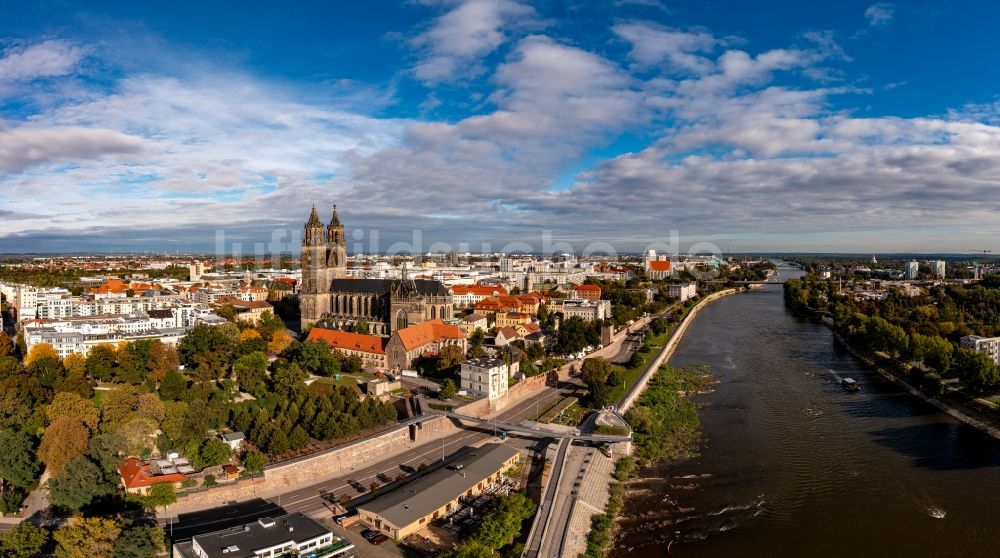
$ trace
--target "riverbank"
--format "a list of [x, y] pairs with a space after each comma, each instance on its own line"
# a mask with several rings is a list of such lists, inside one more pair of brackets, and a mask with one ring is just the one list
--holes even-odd
[[912, 395], [922, 400], [959, 421], [967, 425], [977, 429], [995, 438], [1000, 440], [1000, 428], [970, 416], [969, 411], [965, 409], [960, 409], [953, 405], [936, 398], [929, 396], [900, 377], [881, 366], [872, 358], [851, 346], [842, 336], [831, 327], [834, 338], [855, 357], [864, 363], [868, 368], [894, 383]]
[[[600, 558], [607, 555], [615, 539], [620, 514], [624, 506], [625, 481], [629, 480], [635, 473], [635, 464], [631, 457], [625, 456], [616, 463], [615, 471], [609, 471], [601, 475], [587, 475], [586, 483], [599, 483], [605, 486], [608, 495], [603, 513], [592, 513], [590, 517], [590, 528], [585, 543], [585, 549], [582, 555], [588, 558]], [[677, 327], [671, 332], [667, 341], [642, 375], [632, 386], [621, 400], [618, 407], [623, 414], [639, 401], [653, 380], [657, 377], [664, 362], [673, 354], [688, 328], [700, 311], [710, 303], [733, 294], [744, 292], [738, 289], [726, 289], [708, 295], [691, 308]], [[574, 518], [585, 511], [576, 506], [573, 512]]]

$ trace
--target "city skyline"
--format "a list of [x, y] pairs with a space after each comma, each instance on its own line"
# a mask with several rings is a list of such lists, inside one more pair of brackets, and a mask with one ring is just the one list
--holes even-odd
[[1000, 159], [996, 73], [989, 53], [991, 6], [852, 2], [795, 12], [780, 7], [719, 3], [710, 6], [641, 0], [588, 4], [474, 0], [355, 6], [313, 5], [285, 11], [185, 4], [169, 8], [115, 4], [78, 9], [43, 2], [8, 10], [0, 29], [0, 252], [212, 251], [219, 230], [236, 243], [268, 242], [274, 230], [300, 231], [310, 204], [341, 206], [350, 250], [353, 231], [379, 231], [386, 244], [410, 240], [417, 229], [425, 241], [501, 245], [517, 241], [540, 247], [544, 231], [576, 248], [598, 240], [633, 253], [678, 231], [682, 252], [695, 242], [709, 242], [728, 252], [958, 253], [985, 247], [1000, 230], [989, 204]]

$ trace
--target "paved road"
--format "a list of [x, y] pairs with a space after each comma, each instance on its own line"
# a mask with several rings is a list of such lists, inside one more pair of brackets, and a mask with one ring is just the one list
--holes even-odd
[[549, 527], [557, 495], [558, 487], [564, 475], [564, 469], [563, 465], [570, 447], [570, 440], [562, 439], [558, 447], [543, 496], [536, 513], [532, 530], [526, 543], [524, 556], [531, 558], [546, 556], [541, 553], [547, 542], [556, 536], [561, 537], [562, 532], [554, 533]]
[[596, 453], [594, 449], [575, 445], [569, 448], [569, 453], [558, 484], [553, 491], [554, 496], [548, 525], [546, 527], [546, 535], [537, 556], [540, 558], [559, 557], [563, 556], [562, 545], [571, 517], [579, 483], [581, 483], [586, 460], [593, 459]]
[[[419, 446], [389, 461], [373, 464], [339, 477], [292, 489], [277, 496], [260, 500], [279, 506], [287, 512], [301, 512], [316, 516], [327, 516], [331, 515], [320, 495], [320, 491], [326, 491], [336, 495], [347, 493], [361, 495], [373, 481], [385, 482], [378, 476], [393, 478], [400, 473], [413, 471], [422, 463], [433, 463], [460, 450], [465, 446], [478, 444], [492, 437], [492, 430], [485, 427], [481, 429], [468, 429], [444, 438], [439, 442], [433, 442]], [[243, 508], [232, 503], [221, 507], [169, 518], [161, 517], [160, 525], [169, 530], [171, 522], [176, 540], [182, 540], [195, 534], [217, 530], [227, 526], [249, 522], [268, 514], [260, 511], [267, 508], [264, 504]], [[500, 413], [497, 418], [503, 422], [515, 423], [530, 419], [535, 413], [536, 405], [542, 408], [571, 391], [571, 386], [563, 385], [559, 387], [548, 387], [535, 398], [530, 398]]]

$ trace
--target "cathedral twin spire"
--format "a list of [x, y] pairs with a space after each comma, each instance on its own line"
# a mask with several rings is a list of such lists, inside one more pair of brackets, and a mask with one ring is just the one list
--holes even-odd
[[313, 204], [310, 216], [305, 225], [305, 231], [304, 244], [313, 245], [325, 244], [327, 241], [338, 244], [342, 243], [344, 238], [343, 231], [343, 226], [341, 222], [335, 204], [333, 210], [331, 221], [325, 235], [323, 231], [323, 223], [320, 221], [317, 210]]

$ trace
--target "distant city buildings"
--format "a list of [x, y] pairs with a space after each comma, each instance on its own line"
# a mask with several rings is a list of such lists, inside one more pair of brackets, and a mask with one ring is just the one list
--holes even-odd
[[607, 300], [569, 299], [564, 299], [559, 310], [563, 315], [564, 320], [574, 317], [578, 317], [586, 321], [602, 320], [610, 318], [611, 314], [611, 302]]

